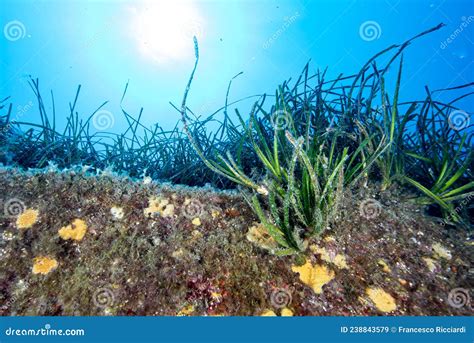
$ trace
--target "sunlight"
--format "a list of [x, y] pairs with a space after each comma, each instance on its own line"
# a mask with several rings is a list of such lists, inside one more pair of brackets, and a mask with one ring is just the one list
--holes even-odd
[[193, 55], [192, 39], [194, 35], [201, 39], [204, 31], [204, 21], [196, 5], [193, 1], [169, 1], [164, 0], [146, 4], [139, 8], [132, 8], [132, 28], [131, 30], [138, 45], [139, 50], [142, 55], [158, 63], [164, 63], [183, 59]]

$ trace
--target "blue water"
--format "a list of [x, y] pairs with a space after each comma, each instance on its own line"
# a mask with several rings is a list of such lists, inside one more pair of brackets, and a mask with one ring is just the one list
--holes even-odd
[[[39, 121], [36, 100], [26, 81], [28, 75], [39, 78], [47, 108], [51, 108], [49, 91], [54, 90], [58, 124], [63, 124], [68, 112], [68, 102], [73, 100], [78, 84], [83, 84], [77, 110], [84, 119], [105, 100], [110, 100], [104, 108], [115, 116], [109, 131], [119, 132], [126, 127], [120, 111], [120, 100], [126, 81], [130, 82], [124, 106], [131, 113], [137, 113], [144, 106], [143, 121], [146, 125], [158, 123], [166, 128], [172, 127], [180, 116], [168, 102], [179, 104], [194, 61], [192, 35], [198, 36], [201, 58], [188, 103], [195, 112], [204, 115], [223, 105], [228, 82], [236, 73], [245, 72], [233, 84], [231, 100], [266, 92], [273, 93], [276, 86], [288, 77], [296, 77], [310, 58], [312, 72], [328, 67], [328, 76], [355, 73], [373, 54], [394, 43], [400, 43], [418, 33], [443, 22], [446, 27], [413, 43], [406, 52], [401, 94], [403, 100], [425, 97], [424, 85], [436, 89], [456, 86], [474, 81], [474, 2], [470, 0], [400, 0], [237, 1], [64, 1], [2, 0], [0, 4], [0, 23], [3, 33], [0, 37], [0, 97], [11, 96], [15, 111], [22, 121]], [[449, 101], [456, 93], [441, 92], [436, 95], [440, 100]], [[466, 112], [472, 112], [472, 103], [467, 99], [459, 104]], [[249, 110], [249, 103], [242, 103], [238, 106], [243, 114]]]

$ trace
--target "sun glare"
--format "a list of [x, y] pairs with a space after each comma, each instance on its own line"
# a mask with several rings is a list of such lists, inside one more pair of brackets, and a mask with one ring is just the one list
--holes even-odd
[[144, 5], [140, 8], [133, 8], [132, 31], [140, 52], [146, 57], [158, 63], [164, 63], [183, 59], [193, 55], [193, 36], [197, 36], [199, 40], [203, 38], [204, 26], [204, 21], [195, 3], [191, 1], [178, 1], [168, 0], [166, 1], [155, 1]]

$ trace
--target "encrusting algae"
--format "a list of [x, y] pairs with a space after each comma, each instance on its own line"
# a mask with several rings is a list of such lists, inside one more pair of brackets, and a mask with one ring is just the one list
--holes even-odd
[[123, 219], [124, 216], [124, 212], [123, 208], [115, 206], [113, 207], [112, 207], [110, 211], [114, 220], [119, 220]]
[[30, 228], [37, 222], [39, 215], [39, 211], [34, 209], [26, 209], [25, 211], [20, 214], [17, 218], [16, 223], [17, 228], [20, 229], [26, 229]]
[[367, 288], [366, 293], [375, 305], [377, 309], [383, 312], [390, 312], [395, 310], [397, 306], [393, 297], [382, 289], [380, 288]]
[[288, 317], [290, 317], [294, 315], [292, 310], [291, 310], [287, 308], [283, 308], [281, 311], [281, 316]]
[[75, 219], [72, 223], [72, 224], [62, 227], [58, 232], [59, 236], [63, 239], [66, 240], [70, 239], [78, 241], [81, 241], [85, 235], [87, 231], [87, 225], [84, 220], [79, 219]]
[[214, 208], [211, 212], [211, 215], [213, 219], [215, 219], [219, 217], [220, 217], [221, 214], [220, 211], [219, 211], [215, 209]]
[[41, 274], [45, 275], [49, 273], [53, 270], [57, 268], [58, 264], [57, 260], [53, 258], [45, 256], [35, 257], [34, 262], [33, 268], [32, 270], [33, 274]]
[[[285, 317], [291, 317], [294, 315], [292, 310], [289, 310], [291, 309], [284, 307], [281, 311], [280, 316]], [[269, 317], [278, 316], [273, 310], [269, 309], [265, 309], [260, 315], [261, 316], [267, 316]]]
[[264, 310], [260, 316], [267, 316], [271, 317], [273, 316], [277, 316], [276, 313], [272, 310], [270, 310], [266, 309], [268, 310]]
[[428, 257], [424, 257], [422, 258], [426, 264], [427, 268], [431, 271], [429, 272], [434, 272], [436, 269], [436, 264], [434, 259]]
[[334, 278], [335, 274], [332, 270], [323, 265], [317, 265], [313, 266], [309, 261], [302, 266], [292, 266], [292, 271], [299, 273], [299, 277], [302, 282], [311, 287], [316, 294], [322, 293], [322, 287]]
[[391, 273], [391, 269], [383, 259], [379, 259], [377, 263], [378, 263], [378, 265], [382, 267], [382, 270], [386, 273]]
[[144, 209], [144, 214], [148, 217], [157, 214], [163, 217], [172, 217], [174, 214], [174, 205], [169, 203], [171, 202], [167, 199], [163, 199], [158, 197], [150, 197], [149, 199], [149, 203], [148, 207]]
[[340, 254], [331, 254], [326, 248], [317, 246], [318, 245], [312, 245], [311, 244], [310, 249], [313, 253], [318, 254], [320, 255], [322, 260], [326, 262], [331, 263], [335, 265], [340, 269], [348, 269], [348, 267], [346, 259], [344, 255]]
[[195, 310], [194, 306], [191, 304], [190, 304], [181, 309], [177, 314], [177, 316], [190, 316]]
[[440, 244], [438, 243], [436, 243], [432, 245], [432, 248], [435, 254], [435, 257], [437, 257], [449, 260], [452, 258], [452, 254], [451, 253], [448, 249], [444, 247]]

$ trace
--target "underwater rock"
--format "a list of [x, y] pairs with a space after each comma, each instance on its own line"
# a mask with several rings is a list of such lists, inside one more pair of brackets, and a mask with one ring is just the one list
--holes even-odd
[[[63, 172], [22, 171], [0, 168], [0, 186], [6, 199], [17, 198], [26, 204], [32, 204], [39, 214], [33, 228], [17, 233], [16, 219], [0, 211], [0, 292], [1, 298], [0, 315], [178, 315], [259, 315], [267, 310], [277, 316], [343, 315], [380, 315], [380, 311], [366, 293], [368, 285], [375, 285], [397, 300], [393, 315], [471, 315], [469, 306], [453, 307], [444, 300], [453, 288], [469, 288], [470, 279], [466, 277], [470, 259], [465, 230], [454, 228], [443, 230], [415, 204], [401, 200], [390, 205], [391, 217], [369, 222], [360, 216], [358, 197], [345, 197], [338, 221], [331, 224], [331, 235], [323, 238], [309, 238], [310, 254], [278, 257], [265, 250], [256, 248], [257, 241], [269, 248], [277, 247], [239, 194], [208, 189], [172, 186], [153, 182], [148, 185], [115, 175], [87, 175], [78, 170]], [[269, 296], [275, 288], [283, 288], [292, 300], [281, 309], [276, 307]], [[441, 259], [432, 246], [436, 243], [450, 248], [451, 260]], [[154, 204], [153, 220], [144, 220], [144, 208]], [[186, 198], [190, 204], [198, 204], [197, 212], [181, 210]], [[123, 217], [118, 221], [110, 211], [114, 207], [123, 209]], [[407, 244], [415, 232], [424, 232], [416, 237], [422, 246]], [[48, 307], [32, 306], [31, 298], [47, 301]], [[375, 292], [386, 306], [393, 305], [383, 293]], [[162, 213], [171, 204], [174, 213], [172, 217], [164, 217]], [[388, 275], [377, 262], [382, 259], [392, 272]], [[435, 267], [431, 273], [424, 258], [430, 258]], [[18, 285], [21, 281], [29, 286], [18, 292]], [[193, 218], [200, 218], [201, 226], [192, 225]], [[63, 228], [62, 237], [58, 236], [58, 228]], [[44, 282], [33, 281], [39, 277], [45, 278]], [[366, 192], [372, 192], [370, 183]]]

